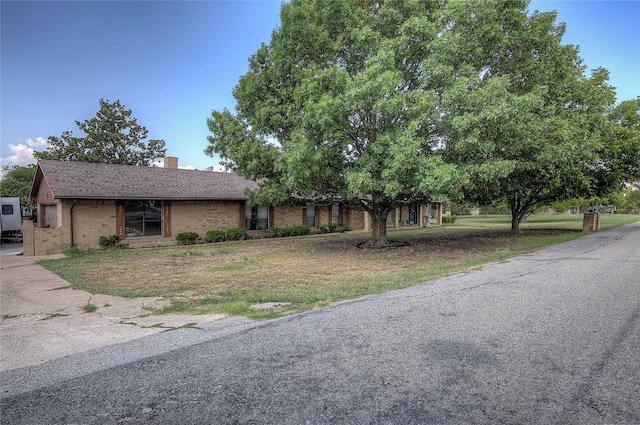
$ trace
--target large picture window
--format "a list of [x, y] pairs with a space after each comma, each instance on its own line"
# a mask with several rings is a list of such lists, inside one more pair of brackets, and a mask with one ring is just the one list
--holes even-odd
[[249, 230], [261, 230], [268, 229], [268, 219], [269, 211], [268, 207], [260, 206], [253, 206], [246, 205], [245, 210], [245, 227]]
[[125, 237], [150, 236], [161, 236], [163, 227], [162, 222], [162, 201], [127, 201], [124, 205], [125, 229]]

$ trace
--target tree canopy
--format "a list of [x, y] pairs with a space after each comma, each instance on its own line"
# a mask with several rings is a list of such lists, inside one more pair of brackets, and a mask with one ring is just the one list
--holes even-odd
[[211, 133], [206, 154], [219, 154], [229, 167], [243, 176], [262, 181], [260, 189], [252, 194], [251, 203], [281, 204], [293, 193], [311, 200], [336, 200], [367, 210], [372, 220], [372, 246], [386, 246], [386, 217], [392, 209], [407, 204], [460, 196], [481, 203], [505, 199], [512, 211], [512, 230], [517, 230], [522, 219], [541, 203], [578, 196], [591, 196], [610, 190], [623, 174], [638, 174], [630, 160], [628, 170], [604, 179], [605, 169], [621, 169], [614, 156], [618, 148], [628, 152], [607, 115], [614, 103], [615, 92], [607, 83], [608, 71], [596, 68], [588, 78], [576, 46], [560, 44], [565, 25], [556, 23], [556, 13], [529, 12], [527, 0], [447, 1], [404, 1], [294, 0], [281, 7], [281, 25], [274, 30], [269, 44], [264, 44], [249, 58], [249, 70], [234, 89], [236, 111], [214, 111], [207, 122]]
[[137, 123], [137, 119], [132, 117], [132, 111], [125, 108], [118, 99], [112, 103], [104, 99], [100, 99], [100, 108], [95, 117], [81, 122], [76, 120], [76, 125], [86, 136], [78, 137], [73, 136], [72, 131], [64, 131], [60, 137], [50, 136], [48, 140], [50, 146], [46, 151], [34, 152], [35, 159], [63, 160], [70, 161], [148, 166], [152, 165], [154, 160], [164, 157], [166, 150], [164, 140], [152, 140], [146, 141], [148, 130]]
[[438, 36], [438, 6], [435, 2], [403, 1], [373, 2], [302, 0], [282, 5], [281, 26], [274, 31], [270, 43], [262, 45], [249, 61], [249, 70], [240, 80], [233, 93], [237, 101], [237, 113], [214, 111], [208, 122], [211, 134], [207, 154], [218, 153], [230, 168], [247, 177], [264, 180], [259, 191], [253, 193], [252, 201], [266, 204], [282, 202], [293, 193], [311, 200], [334, 200], [368, 211], [372, 221], [372, 246], [386, 246], [389, 242], [386, 235], [386, 219], [390, 211], [399, 206], [448, 196], [458, 184], [454, 167], [443, 163], [437, 152], [439, 140], [435, 123], [439, 115], [436, 92], [437, 82], [426, 78], [422, 63], [428, 55], [429, 46]]
[[20, 166], [14, 165], [3, 166], [4, 175], [0, 181], [0, 195], [3, 197], [20, 197], [21, 205], [25, 205], [29, 202], [31, 185], [35, 174], [35, 165]]
[[512, 216], [512, 230], [517, 231], [522, 220], [537, 207], [554, 201], [576, 197], [600, 196], [617, 188], [628, 176], [620, 179], [620, 163], [615, 163], [614, 151], [625, 150], [606, 116], [615, 101], [615, 90], [607, 84], [608, 71], [596, 68], [588, 78], [576, 46], [560, 44], [565, 25], [555, 23], [556, 13], [526, 13], [526, 2], [470, 2], [463, 7], [458, 3], [452, 3], [448, 11], [451, 30], [444, 33], [439, 42], [452, 48], [457, 54], [449, 57], [448, 66], [457, 70], [448, 90], [444, 94], [447, 160], [458, 164], [471, 178], [465, 190], [466, 198], [473, 201], [504, 200], [509, 205]]

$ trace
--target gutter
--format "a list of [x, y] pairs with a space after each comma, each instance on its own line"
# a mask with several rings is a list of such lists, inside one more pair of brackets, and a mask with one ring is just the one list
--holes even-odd
[[75, 198], [70, 209], [70, 232], [71, 248], [74, 248], [75, 245], [74, 240], [74, 225], [73, 214], [73, 210], [76, 205], [77, 201]]

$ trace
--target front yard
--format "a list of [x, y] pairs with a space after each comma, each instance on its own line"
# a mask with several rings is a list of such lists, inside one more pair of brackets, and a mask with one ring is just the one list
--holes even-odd
[[[406, 287], [525, 253], [582, 236], [582, 215], [535, 215], [521, 225], [522, 234], [514, 235], [509, 232], [509, 216], [459, 217], [456, 223], [439, 227], [419, 228], [388, 232], [391, 239], [409, 243], [405, 247], [382, 250], [360, 250], [355, 245], [368, 239], [368, 233], [360, 232], [172, 247], [84, 252], [73, 254], [61, 259], [38, 262], [71, 283], [72, 287], [95, 293], [128, 297], [162, 296], [171, 300], [171, 305], [163, 311], [195, 314], [222, 313], [258, 319], [276, 317], [330, 304], [337, 301]], [[601, 215], [601, 225], [603, 229], [640, 221], [640, 216], [618, 215]], [[269, 302], [292, 303], [266, 310], [254, 310], [250, 305]]]

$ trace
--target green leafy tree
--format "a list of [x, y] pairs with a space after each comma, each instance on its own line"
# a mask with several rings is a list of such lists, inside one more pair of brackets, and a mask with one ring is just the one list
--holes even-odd
[[2, 197], [20, 197], [21, 205], [24, 206], [29, 204], [31, 186], [35, 173], [35, 165], [20, 166], [14, 165], [3, 166], [3, 176], [0, 182], [0, 193]]
[[636, 210], [640, 210], [640, 189], [635, 189], [631, 191], [630, 192], [626, 198], [629, 203], [630, 204], [632, 209]]
[[599, 153], [600, 162], [594, 170], [595, 177], [599, 183], [599, 192], [606, 195], [612, 192], [624, 191], [626, 186], [640, 178], [640, 96], [635, 99], [621, 102], [613, 108], [607, 116], [611, 129], [607, 138], [603, 140]]
[[60, 137], [50, 136], [48, 140], [50, 147], [44, 152], [34, 152], [35, 159], [60, 160], [86, 162], [150, 166], [154, 160], [164, 157], [166, 152], [164, 140], [146, 140], [148, 132], [146, 128], [137, 124], [137, 119], [132, 117], [132, 111], [124, 107], [119, 100], [112, 103], [104, 99], [100, 99], [100, 108], [95, 117], [81, 122], [76, 120], [76, 125], [86, 135], [82, 137], [74, 137], [71, 131], [64, 131]]
[[618, 170], [612, 154], [617, 148], [624, 149], [612, 135], [612, 127], [605, 116], [615, 99], [614, 89], [607, 85], [608, 71], [596, 68], [588, 78], [576, 46], [560, 44], [565, 25], [555, 23], [556, 13], [527, 12], [528, 1], [449, 2], [446, 8], [448, 28], [437, 41], [444, 47], [435, 52], [450, 50], [438, 60], [454, 71], [455, 79], [443, 94], [444, 125], [447, 138], [447, 159], [457, 164], [470, 175], [470, 183], [465, 189], [466, 198], [473, 200], [503, 199], [508, 203], [512, 216], [511, 231], [518, 231], [521, 221], [538, 207], [557, 200], [602, 195], [621, 182], [618, 174], [606, 180], [602, 175], [606, 168]]
[[228, 110], [214, 111], [208, 122], [211, 135], [205, 152], [210, 155], [219, 154], [229, 168], [246, 177], [262, 181], [259, 189], [251, 194], [250, 202], [269, 205], [285, 202], [294, 193], [301, 199], [339, 201], [368, 212], [372, 225], [371, 247], [387, 247], [386, 221], [389, 212], [399, 206], [448, 197], [455, 193], [463, 180], [452, 165], [443, 162], [439, 152], [441, 142], [436, 125], [439, 119], [438, 92], [441, 85], [432, 64], [423, 62], [431, 53], [431, 45], [442, 31], [441, 10], [438, 2], [410, 1], [295, 0], [282, 5], [281, 24], [273, 33], [269, 44], [263, 44], [249, 60], [249, 70], [240, 80], [233, 93], [237, 103], [235, 115]]

